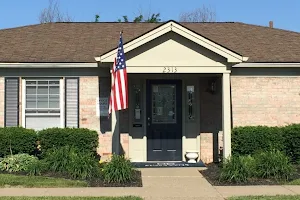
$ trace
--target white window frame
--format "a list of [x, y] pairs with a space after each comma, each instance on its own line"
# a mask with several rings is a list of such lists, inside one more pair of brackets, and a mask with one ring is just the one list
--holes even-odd
[[59, 106], [60, 113], [58, 114], [54, 113], [33, 113], [29, 115], [34, 116], [48, 116], [59, 115], [60, 117], [60, 127], [63, 128], [65, 123], [64, 122], [65, 118], [64, 111], [64, 79], [60, 77], [47, 77], [43, 78], [39, 77], [37, 78], [22, 78], [22, 104], [21, 102], [22, 108], [22, 127], [25, 127], [26, 129], [26, 116], [30, 116], [28, 115], [26, 115], [26, 81], [34, 81], [38, 80], [43, 81], [55, 80], [59, 80], [59, 84], [60, 90], [59, 95], [60, 103], [60, 108]]

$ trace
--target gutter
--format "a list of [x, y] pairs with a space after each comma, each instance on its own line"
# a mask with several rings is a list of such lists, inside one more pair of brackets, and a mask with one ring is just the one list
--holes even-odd
[[0, 68], [89, 68], [98, 67], [98, 65], [95, 61], [95, 63], [0, 63]]
[[292, 68], [296, 67], [294, 68], [300, 67], [300, 63], [241, 63], [231, 66], [234, 68], [283, 68], [281, 67], [288, 68]]

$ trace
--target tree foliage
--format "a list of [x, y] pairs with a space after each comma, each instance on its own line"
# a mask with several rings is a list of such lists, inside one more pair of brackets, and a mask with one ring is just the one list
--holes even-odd
[[73, 21], [72, 17], [69, 16], [68, 13], [65, 13], [61, 12], [58, 2], [55, 0], [49, 0], [49, 5], [40, 12], [39, 17], [39, 22], [41, 23], [58, 22], [69, 22]]
[[[145, 22], [152, 23], [156, 23], [161, 21], [160, 14], [160, 13], [154, 13], [147, 18], [143, 17], [145, 16], [141, 14], [135, 17], [132, 21], [132, 22], [136, 23]], [[127, 15], [122, 16], [123, 19], [118, 19], [118, 22], [130, 22], [130, 21]]]
[[179, 21], [182, 22], [215, 22], [216, 20], [216, 12], [210, 7], [208, 7], [204, 5], [203, 6], [195, 9], [191, 11], [181, 13], [179, 17]]

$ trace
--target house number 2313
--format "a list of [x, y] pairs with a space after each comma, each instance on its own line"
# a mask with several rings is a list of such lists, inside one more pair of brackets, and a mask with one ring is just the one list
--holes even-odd
[[176, 73], [177, 71], [177, 67], [164, 67], [163, 69], [163, 73]]

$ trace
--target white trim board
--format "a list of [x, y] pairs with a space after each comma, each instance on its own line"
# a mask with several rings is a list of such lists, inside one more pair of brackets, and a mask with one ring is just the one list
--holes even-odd
[[274, 68], [287, 67], [285, 68], [292, 67], [300, 67], [300, 63], [241, 63], [231, 66], [234, 68], [239, 68], [237, 67], [244, 68]]
[[95, 63], [0, 63], [0, 68], [83, 68], [98, 67], [98, 65], [95, 61]]

